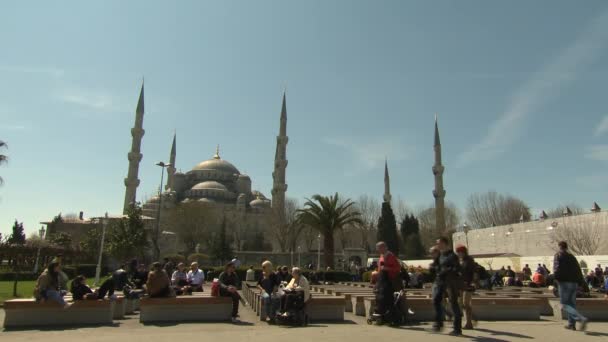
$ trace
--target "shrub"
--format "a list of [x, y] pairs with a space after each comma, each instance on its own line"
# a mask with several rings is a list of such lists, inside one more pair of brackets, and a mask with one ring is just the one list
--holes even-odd
[[192, 254], [187, 258], [189, 263], [196, 262], [198, 262], [200, 266], [209, 262], [210, 258], [208, 255], [200, 253], [196, 253]]
[[172, 254], [168, 255], [165, 255], [162, 259], [167, 258], [172, 262], [177, 265], [179, 262], [184, 263], [186, 262], [186, 258], [183, 255], [179, 254]]

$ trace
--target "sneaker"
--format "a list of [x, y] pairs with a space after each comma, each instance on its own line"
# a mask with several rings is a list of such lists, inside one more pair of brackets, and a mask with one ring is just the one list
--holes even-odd
[[585, 331], [587, 326], [588, 320], [589, 319], [585, 318], [580, 321], [580, 325], [579, 329], [582, 331]]
[[438, 324], [433, 324], [432, 329], [435, 332], [440, 332], [443, 328], [444, 327]]
[[454, 330], [452, 331], [447, 335], [454, 336], [462, 336], [462, 331], [458, 331]]
[[565, 329], [570, 330], [576, 331], [576, 327], [577, 326], [573, 325], [567, 324], [569, 325], [564, 326]]
[[231, 320], [232, 323], [238, 323], [239, 321], [237, 317], [232, 317]]

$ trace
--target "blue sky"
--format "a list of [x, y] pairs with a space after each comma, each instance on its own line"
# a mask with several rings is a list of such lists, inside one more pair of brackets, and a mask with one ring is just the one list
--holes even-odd
[[602, 1], [551, 1], [126, 1], [5, 1], [0, 7], [0, 138], [8, 143], [9, 163], [0, 169], [5, 182], [0, 189], [0, 232], [8, 233], [15, 218], [23, 221], [28, 232], [36, 231], [39, 222], [59, 213], [85, 212], [86, 216], [121, 212], [131, 130], [141, 79], [146, 78], [146, 111], [138, 198], [154, 193], [160, 179], [156, 161], [167, 160], [173, 132], [178, 131], [177, 167], [183, 171], [212, 156], [218, 143], [223, 157], [251, 176], [254, 187], [269, 195], [282, 90], [287, 87], [288, 123], [288, 195], [295, 198], [337, 192], [355, 198], [365, 193], [382, 199], [383, 159], [388, 156], [394, 198], [401, 197], [412, 208], [432, 204], [433, 116], [438, 112], [442, 137], [447, 198], [462, 208], [471, 193], [494, 190], [520, 196], [535, 210], [573, 201], [589, 208], [594, 200], [608, 209], [608, 176], [605, 171], [608, 161], [608, 2]]

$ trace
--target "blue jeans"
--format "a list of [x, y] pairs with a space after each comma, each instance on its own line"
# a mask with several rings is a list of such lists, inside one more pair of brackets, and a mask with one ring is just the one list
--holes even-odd
[[46, 290], [45, 292], [45, 296], [47, 301], [54, 301], [64, 306], [66, 305], [63, 295], [60, 291], [52, 290]]
[[274, 297], [269, 295], [265, 291], [262, 295], [262, 303], [264, 307], [265, 311], [267, 317], [274, 319], [276, 313], [279, 308], [280, 304], [280, 299], [278, 298], [272, 298]]
[[567, 313], [568, 317], [568, 325], [574, 325], [576, 321], [586, 320], [586, 318], [579, 313], [576, 309], [576, 293], [578, 288], [577, 283], [571, 282], [562, 282], [558, 282], [558, 287], [560, 298], [560, 304], [562, 304], [563, 308]]
[[434, 283], [432, 289], [432, 296], [435, 313], [435, 325], [442, 328], [445, 315], [443, 303], [446, 294], [447, 294], [454, 319], [454, 331], [461, 332], [462, 314], [460, 307], [458, 298], [459, 294], [459, 290], [454, 287], [444, 283], [440, 284]]

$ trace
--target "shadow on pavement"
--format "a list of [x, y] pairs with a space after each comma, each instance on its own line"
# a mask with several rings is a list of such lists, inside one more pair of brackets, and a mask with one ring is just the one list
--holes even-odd
[[588, 331], [584, 334], [588, 336], [599, 337], [605, 336], [608, 337], [608, 333], [592, 332]]
[[533, 339], [533, 337], [526, 335], [516, 333], [501, 331], [494, 330], [481, 328], [475, 328], [476, 331], [484, 332], [495, 336], [505, 336], [517, 338], [529, 339]]
[[121, 323], [113, 323], [111, 324], [90, 324], [74, 325], [66, 326], [60, 325], [39, 327], [41, 326], [30, 326], [7, 328], [3, 328], [3, 332], [24, 331], [60, 331], [77, 330], [83, 328], [111, 327], [117, 328], [121, 326]]

